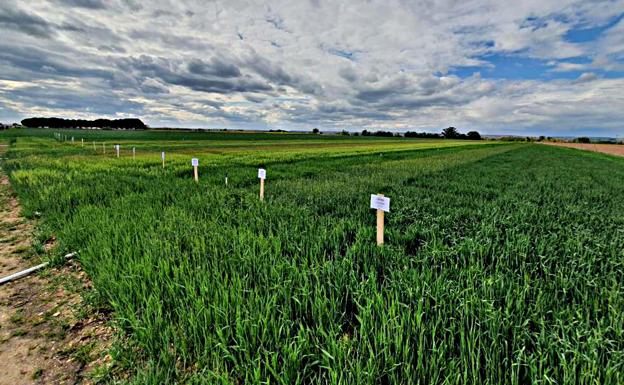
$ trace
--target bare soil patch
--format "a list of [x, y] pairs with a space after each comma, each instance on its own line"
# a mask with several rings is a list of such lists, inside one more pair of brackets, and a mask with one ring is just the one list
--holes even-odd
[[561, 147], [565, 147], [597, 152], [620, 156], [624, 156], [624, 145], [610, 144], [597, 144], [575, 143], [556, 143], [544, 142], [544, 144], [556, 146]]
[[[0, 385], [45, 384], [86, 384], [96, 382], [106, 371], [111, 359], [107, 353], [112, 340], [112, 329], [108, 324], [107, 315], [92, 309], [80, 296], [91, 288], [89, 281], [76, 262], [70, 262], [60, 269], [49, 269], [0, 286]], [[20, 215], [20, 206], [13, 193], [6, 175], [0, 169], [0, 278], [40, 263], [40, 257], [34, 254], [32, 243], [34, 225]], [[0, 158], [6, 148], [0, 147]]]

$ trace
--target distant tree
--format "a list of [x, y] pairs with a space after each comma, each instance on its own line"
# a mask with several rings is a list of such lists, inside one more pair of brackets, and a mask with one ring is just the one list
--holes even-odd
[[504, 136], [499, 138], [500, 141], [521, 142], [526, 140], [526, 138], [517, 136]]
[[344, 130], [342, 130], [341, 133], [341, 135], [345, 136], [349, 136], [350, 135], [348, 131]]
[[579, 143], [591, 143], [591, 141], [589, 137], [579, 137], [575, 139], [574, 142]]
[[469, 131], [467, 134], [467, 139], [472, 140], [481, 140], [482, 138], [479, 132], [475, 131]]
[[441, 134], [436, 133], [418, 132], [413, 132], [409, 131], [404, 134], [404, 137], [409, 138], [428, 138], [437, 139], [441, 137]]
[[540, 137], [539, 135], [538, 142], [541, 142], [545, 140], [545, 138], [542, 134]]
[[146, 129], [147, 127], [141, 120], [136, 118], [118, 119], [113, 120], [107, 119], [86, 120], [82, 119], [68, 119], [56, 118], [28, 118], [21, 121], [23, 126], [33, 128], [41, 128], [45, 127], [52, 128], [89, 128], [94, 127], [104, 129]]
[[449, 128], [445, 128], [442, 132], [442, 136], [446, 139], [454, 139], [458, 137], [460, 135], [455, 127], [447, 127]]
[[319, 134], [320, 132], [321, 131], [317, 128], [314, 128], [312, 131], [313, 134]]

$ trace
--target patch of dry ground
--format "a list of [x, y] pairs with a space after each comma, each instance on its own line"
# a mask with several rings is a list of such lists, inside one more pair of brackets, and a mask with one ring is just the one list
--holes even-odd
[[[106, 371], [111, 359], [107, 352], [112, 340], [112, 328], [108, 326], [105, 314], [95, 312], [83, 300], [80, 293], [88, 292], [90, 286], [89, 281], [76, 262], [70, 262], [60, 269], [49, 269], [0, 286], [0, 385], [47, 384], [86, 384], [96, 382]], [[12, 191], [7, 176], [0, 169], [0, 278], [40, 263], [32, 248], [33, 224], [21, 216], [19, 204]], [[6, 146], [0, 146], [0, 158], [6, 150]]]
[[559, 142], [555, 143], [547, 142], [543, 142], [546, 144], [555, 146], [572, 148], [603, 153], [620, 156], [624, 156], [624, 145], [610, 144], [601, 144], [571, 143]]

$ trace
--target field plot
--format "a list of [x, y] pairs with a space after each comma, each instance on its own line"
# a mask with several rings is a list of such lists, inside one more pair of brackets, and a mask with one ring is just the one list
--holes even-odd
[[[41, 232], [58, 237], [58, 254], [78, 250], [80, 263], [92, 279], [100, 305], [112, 309], [121, 340], [115, 348], [111, 375], [130, 373], [130, 382], [138, 384], [188, 383], [193, 384], [613, 384], [624, 383], [624, 159], [547, 146], [423, 140], [323, 137], [308, 135], [131, 133], [66, 131], [76, 142], [55, 142], [49, 131], [31, 130], [25, 137], [14, 132], [2, 133], [13, 142], [3, 164], [28, 214], [41, 213]], [[370, 193], [383, 193], [393, 200], [386, 218], [386, 245], [375, 246], [375, 216], [368, 206]], [[257, 167], [267, 169], [266, 201], [258, 201]], [[191, 156], [199, 159], [199, 184], [192, 180]], [[121, 144], [121, 158], [115, 156], [112, 144]], [[167, 152], [165, 168], [161, 164], [160, 151]], [[109, 145], [105, 155], [100, 145], [104, 140]]]
[[549, 143], [544, 142], [546, 144], [556, 146], [572, 148], [584, 150], [604, 153], [613, 155], [624, 156], [624, 145], [610, 144], [577, 143], [557, 142]]

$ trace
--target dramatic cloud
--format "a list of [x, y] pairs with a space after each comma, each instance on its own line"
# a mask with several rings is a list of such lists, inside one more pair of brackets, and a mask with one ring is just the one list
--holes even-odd
[[0, 122], [35, 115], [94, 118], [137, 116], [154, 126], [308, 129], [356, 129], [436, 130], [449, 125], [488, 133], [624, 135], [624, 0], [587, 1], [577, 0], [548, 1], [528, 0], [513, 5], [494, 0], [415, 2], [399, 0], [381, 1], [278, 1], [265, 3], [242, 0], [219, 1], [57, 0], [34, 2], [2, 1], [0, 7]]

